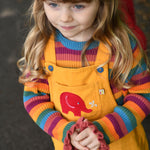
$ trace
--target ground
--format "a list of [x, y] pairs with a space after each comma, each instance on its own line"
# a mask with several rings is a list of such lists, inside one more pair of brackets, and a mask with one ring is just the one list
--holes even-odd
[[[16, 65], [17, 60], [20, 58], [22, 45], [28, 30], [28, 24], [26, 14], [27, 9], [31, 1], [27, 0], [2, 0], [0, 6], [0, 43], [1, 47], [0, 62], [1, 67], [0, 76], [0, 84], [1, 82], [0, 91], [0, 146], [0, 150], [53, 150], [53, 146], [51, 142], [50, 137], [45, 133], [36, 125], [33, 122], [28, 115], [24, 108], [22, 98], [23, 86], [18, 83], [18, 78], [19, 72]], [[141, 28], [144, 32], [147, 38], [148, 42], [148, 49], [150, 49], [150, 1], [148, 0], [144, 2], [140, 2], [140, 0], [134, 0], [136, 13], [137, 23]], [[143, 123], [150, 143], [150, 117], [148, 117]]]

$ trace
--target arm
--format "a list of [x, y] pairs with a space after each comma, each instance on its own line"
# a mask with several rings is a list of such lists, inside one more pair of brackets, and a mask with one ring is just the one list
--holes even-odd
[[63, 142], [66, 135], [66, 133], [74, 123], [75, 122], [69, 122], [62, 117], [60, 112], [54, 110], [54, 104], [50, 100], [49, 86], [47, 80], [43, 79], [41, 81], [41, 79], [35, 82], [26, 83], [24, 89], [24, 97], [23, 95], [24, 105], [26, 110], [29, 114], [30, 116], [37, 125], [48, 134], [53, 137]]
[[[114, 112], [105, 116], [104, 117], [93, 122], [97, 127], [104, 135], [104, 137], [107, 143], [108, 144], [123, 137], [137, 127], [143, 121], [146, 116], [150, 114], [150, 76], [149, 72], [146, 71], [147, 67], [144, 60], [141, 56], [141, 55], [140, 51], [135, 42], [136, 41], [132, 41], [132, 45], [134, 61], [133, 66], [128, 77], [128, 81], [132, 81], [134, 84], [133, 88], [128, 89], [124, 89], [120, 92], [122, 92], [124, 96], [124, 98], [118, 97], [117, 101], [119, 105], [114, 108]], [[114, 94], [118, 95], [117, 93]]]

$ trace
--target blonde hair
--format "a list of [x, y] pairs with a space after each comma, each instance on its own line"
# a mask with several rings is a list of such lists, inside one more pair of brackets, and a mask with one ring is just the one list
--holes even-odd
[[[125, 82], [127, 78], [132, 67], [133, 62], [133, 58], [132, 51], [129, 39], [129, 34], [131, 35], [138, 41], [134, 35], [131, 31], [125, 24], [122, 18], [124, 16], [120, 12], [118, 8], [118, 0], [100, 0], [100, 4], [98, 12], [96, 19], [94, 23], [97, 27], [92, 38], [88, 41], [82, 52], [81, 59], [82, 57], [82, 66], [85, 66], [86, 59], [85, 54], [86, 49], [90, 42], [94, 40], [98, 40], [104, 42], [110, 51], [110, 55], [115, 52], [115, 60], [113, 68], [111, 73], [112, 75], [112, 81], [118, 88], [122, 87], [127, 88], [131, 85], [126, 85]], [[34, 0], [34, 1], [30, 8], [31, 12], [31, 16], [34, 20], [34, 25], [30, 31], [28, 35], [24, 44], [24, 56], [18, 61], [18, 65], [23, 74], [19, 78], [19, 82], [24, 83], [28, 81], [31, 81], [36, 78], [45, 78], [46, 74], [41, 62], [41, 60], [44, 54], [43, 53], [47, 42], [50, 36], [55, 30], [50, 23], [46, 17], [43, 6], [43, 0]], [[90, 2], [93, 0], [57, 0], [55, 1], [70, 2], [79, 2], [81, 1]], [[140, 49], [142, 49], [139, 42]]]

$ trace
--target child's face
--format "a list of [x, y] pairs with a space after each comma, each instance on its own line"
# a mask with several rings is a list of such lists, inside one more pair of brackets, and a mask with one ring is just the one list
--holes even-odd
[[57, 29], [67, 38], [74, 41], [86, 41], [90, 39], [91, 38], [94, 31], [94, 28], [93, 23], [97, 14], [99, 6], [99, 0], [94, 0], [90, 3], [81, 2], [79, 3], [65, 3], [59, 2], [52, 0], [46, 0], [46, 2], [44, 2], [44, 9], [47, 17], [51, 24]]

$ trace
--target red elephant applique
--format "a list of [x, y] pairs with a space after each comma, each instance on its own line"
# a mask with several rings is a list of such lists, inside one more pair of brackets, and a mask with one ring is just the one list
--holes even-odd
[[70, 111], [74, 113], [74, 116], [81, 116], [81, 111], [88, 113], [89, 113], [93, 110], [89, 109], [87, 109], [83, 100], [77, 95], [72, 93], [66, 92], [65, 92], [61, 94], [60, 97], [60, 101], [62, 109], [62, 112], [68, 114], [69, 110]]

